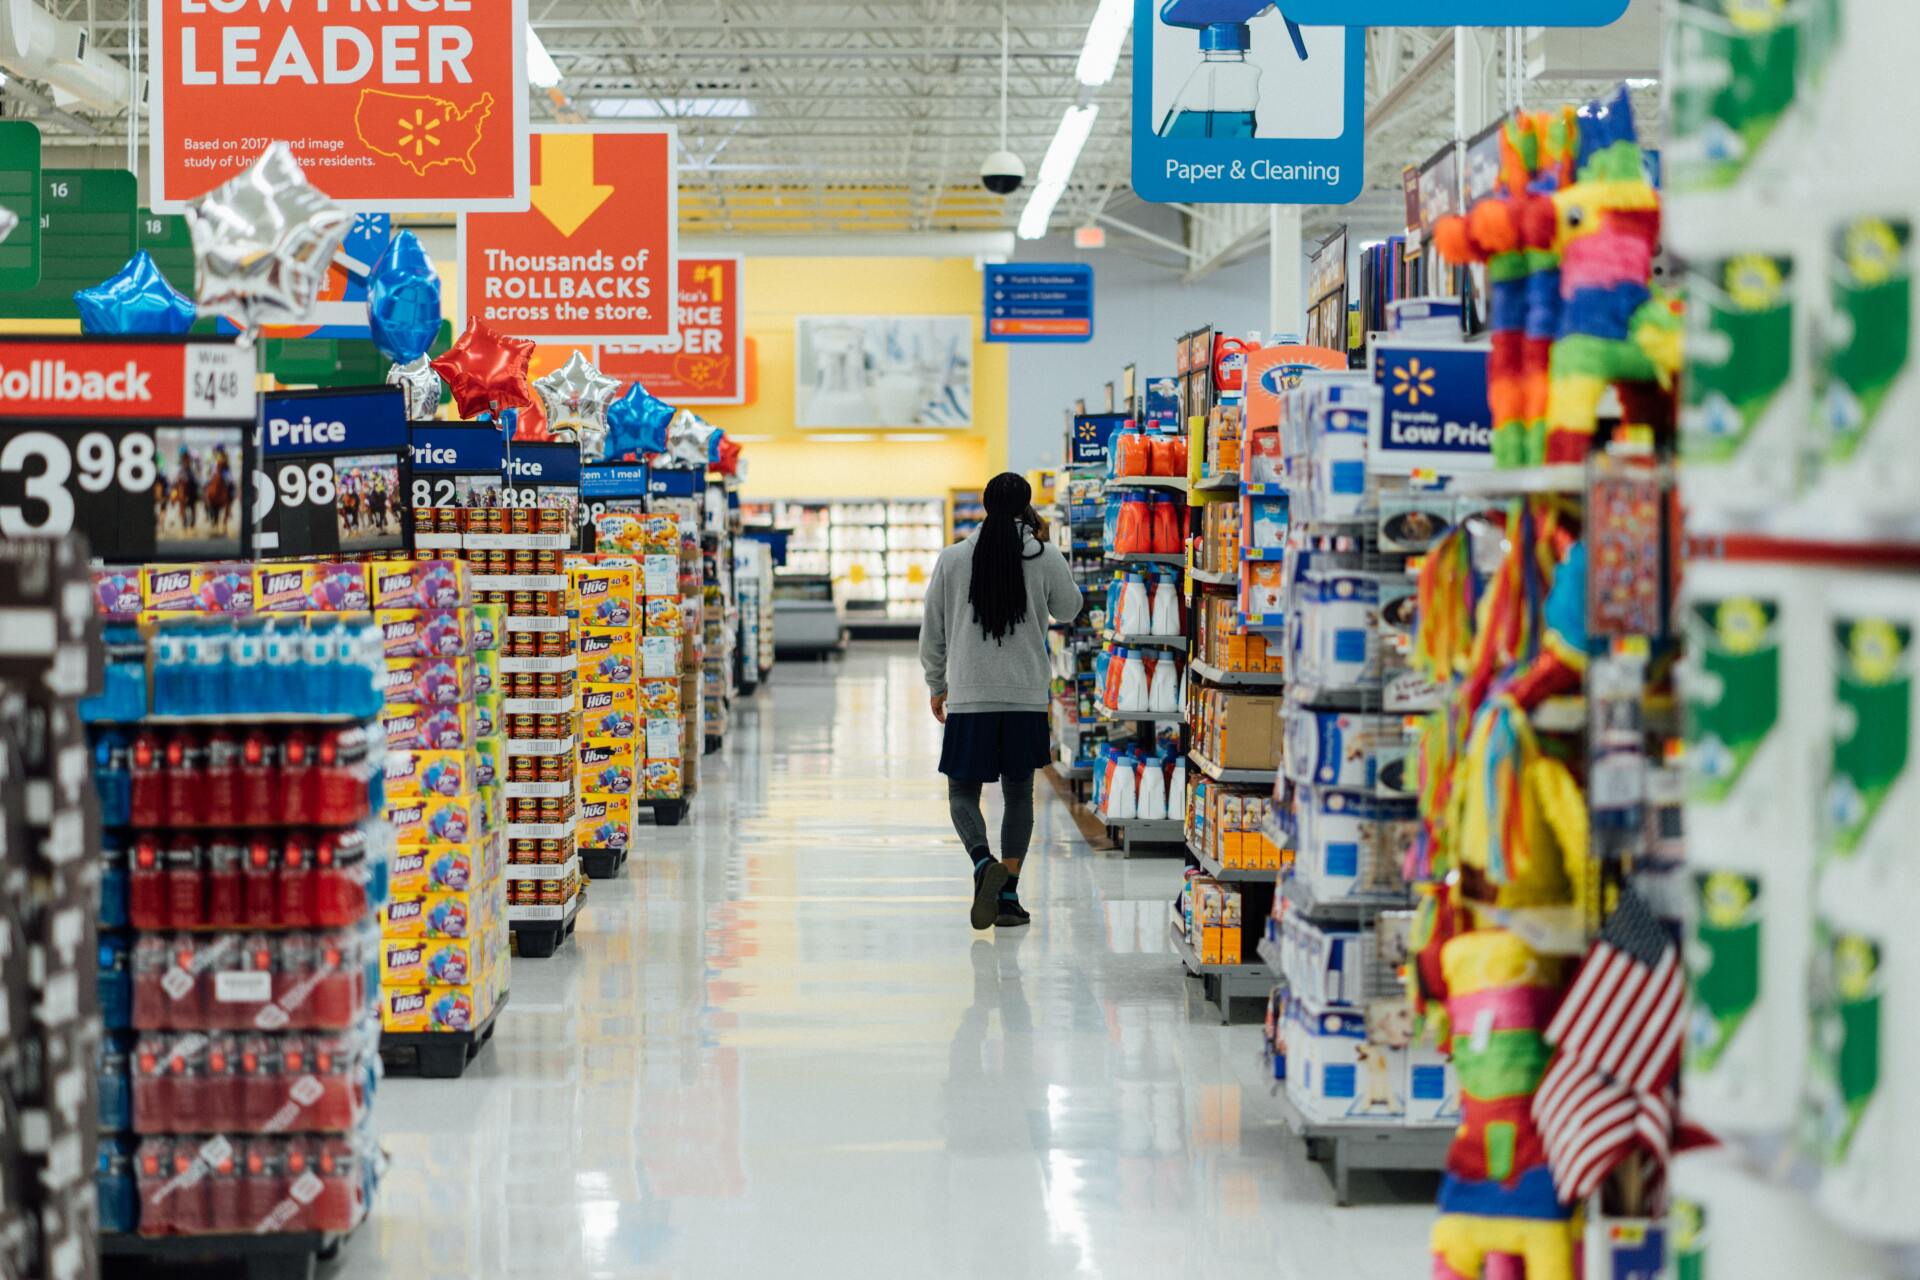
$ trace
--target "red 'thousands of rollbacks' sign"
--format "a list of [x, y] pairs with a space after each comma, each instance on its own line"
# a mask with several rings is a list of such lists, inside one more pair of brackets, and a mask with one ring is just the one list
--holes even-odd
[[525, 73], [526, 0], [150, 0], [152, 204], [173, 211], [244, 170], [273, 141], [286, 141], [316, 187], [350, 209], [379, 212], [524, 208], [527, 197], [528, 88]]
[[672, 126], [595, 126], [545, 126], [535, 134], [531, 208], [522, 213], [476, 213], [460, 218], [461, 316], [475, 316], [496, 328], [536, 342], [589, 344], [670, 338], [676, 335], [677, 230], [676, 137]]
[[229, 343], [50, 341], [0, 341], [0, 421], [10, 417], [177, 419], [247, 417], [253, 398], [254, 370], [248, 352]]

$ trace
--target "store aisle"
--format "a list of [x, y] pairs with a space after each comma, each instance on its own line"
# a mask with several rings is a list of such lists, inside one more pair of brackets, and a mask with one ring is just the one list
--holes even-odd
[[[738, 705], [726, 753], [708, 759], [690, 826], [643, 828], [625, 879], [593, 886], [575, 941], [553, 960], [514, 962], [512, 996], [493, 1043], [462, 1081], [388, 1080], [376, 1116], [394, 1164], [374, 1213], [335, 1271], [354, 1280], [377, 1277], [1165, 1277], [1235, 1274], [1385, 1280], [1421, 1273], [1432, 1208], [1419, 1202], [1333, 1210], [1327, 1180], [1283, 1130], [1270, 1102], [1254, 1027], [1222, 1028], [1168, 950], [1166, 917], [1179, 872], [1174, 859], [1126, 860], [1090, 851], [1044, 782], [1034, 859], [1021, 887], [1036, 922], [1030, 930], [977, 936], [966, 925], [965, 867], [947, 822], [934, 726], [910, 647], [865, 645], [829, 664], [782, 662], [766, 690]], [[1384, 1184], [1359, 1182], [1355, 1193], [1383, 1199]]]

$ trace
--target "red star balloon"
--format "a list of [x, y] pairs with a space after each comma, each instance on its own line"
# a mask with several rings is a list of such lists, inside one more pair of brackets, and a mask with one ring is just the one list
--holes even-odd
[[722, 434], [718, 444], [718, 456], [715, 467], [723, 475], [732, 476], [737, 474], [741, 451], [741, 445]]
[[535, 403], [527, 379], [534, 342], [501, 334], [473, 315], [466, 330], [446, 353], [432, 362], [432, 367], [443, 378], [454, 399], [461, 418], [470, 420], [504, 408], [524, 408]]
[[548, 419], [536, 396], [534, 402], [516, 409], [517, 420], [513, 438], [516, 442], [550, 442], [553, 438]]

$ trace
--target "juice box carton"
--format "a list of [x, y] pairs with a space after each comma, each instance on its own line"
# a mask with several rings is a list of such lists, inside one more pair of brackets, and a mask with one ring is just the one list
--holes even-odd
[[260, 612], [359, 611], [367, 609], [370, 601], [366, 566], [348, 562], [315, 562], [294, 564], [260, 564], [253, 569], [253, 607]]
[[630, 684], [635, 680], [636, 644], [631, 628], [595, 628], [582, 626], [576, 641], [577, 674], [580, 682]]
[[397, 896], [420, 895], [435, 891], [466, 891], [485, 879], [480, 873], [484, 858], [481, 842], [475, 841], [457, 845], [423, 845], [404, 846], [393, 852], [389, 892]]
[[648, 758], [644, 765], [644, 795], [650, 799], [668, 799], [677, 798], [683, 794], [684, 780], [683, 762], [677, 758], [656, 759]]
[[478, 788], [479, 759], [473, 750], [388, 750], [385, 759], [385, 793], [389, 802], [425, 796], [454, 797], [470, 794]]
[[472, 649], [476, 652], [491, 652], [500, 649], [505, 628], [506, 606], [502, 604], [486, 603], [476, 603], [471, 606]]
[[472, 660], [464, 657], [435, 657], [387, 658], [386, 702], [391, 703], [417, 703], [432, 706], [455, 705], [473, 697], [475, 680]]
[[632, 801], [629, 795], [582, 794], [576, 817], [576, 846], [580, 848], [607, 849], [624, 849], [630, 846], [632, 823]]
[[633, 794], [636, 776], [636, 743], [632, 740], [589, 738], [580, 743], [578, 758], [578, 774], [583, 791], [617, 795]]
[[678, 757], [682, 747], [682, 720], [677, 716], [649, 716], [645, 722], [645, 739], [644, 758], [651, 759]]
[[480, 938], [448, 939], [409, 939], [383, 939], [381, 946], [381, 983], [383, 987], [466, 986], [484, 967], [486, 943]]
[[478, 795], [470, 794], [454, 797], [426, 796], [390, 801], [387, 808], [388, 820], [401, 844], [464, 844], [478, 837], [481, 831]]
[[402, 608], [440, 609], [461, 607], [470, 604], [470, 575], [464, 562], [448, 559], [374, 560], [370, 570], [373, 609]]
[[636, 701], [636, 708], [639, 714], [647, 716], [663, 715], [676, 717], [680, 709], [680, 692], [678, 679], [669, 678], [665, 679], [644, 679], [639, 683]]
[[465, 938], [473, 935], [477, 914], [485, 909], [485, 889], [471, 887], [467, 890], [429, 890], [393, 895], [381, 910], [382, 934], [388, 938]]
[[432, 706], [416, 703], [397, 703], [383, 707], [381, 718], [389, 750], [425, 749], [458, 750], [472, 746], [477, 739], [474, 708], [471, 703], [448, 706]]
[[248, 613], [254, 610], [254, 565], [238, 562], [215, 562], [188, 566], [148, 566], [142, 570], [142, 597], [144, 609], [149, 612], [229, 613]]
[[646, 636], [679, 636], [685, 631], [685, 611], [679, 595], [661, 595], [645, 597], [644, 630]]
[[645, 636], [640, 643], [640, 676], [645, 679], [678, 679], [682, 669], [680, 644], [676, 638], [669, 636]]
[[401, 659], [468, 656], [473, 650], [472, 611], [460, 609], [433, 609], [389, 608], [374, 611], [375, 624], [381, 628], [386, 658]]
[[582, 686], [580, 691], [581, 731], [587, 737], [629, 738], [635, 735], [638, 706], [637, 692], [635, 685], [589, 683]]
[[398, 1033], [467, 1032], [480, 1027], [492, 1011], [491, 991], [494, 979], [484, 975], [482, 981], [459, 986], [433, 987], [424, 986], [383, 988], [381, 1024], [384, 1031]]

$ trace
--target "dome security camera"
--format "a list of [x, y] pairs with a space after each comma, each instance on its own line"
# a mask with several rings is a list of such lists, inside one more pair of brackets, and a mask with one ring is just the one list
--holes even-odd
[[1009, 195], [1019, 189], [1026, 175], [1025, 165], [1017, 154], [1002, 149], [989, 155], [981, 167], [981, 182], [988, 191], [997, 195]]

